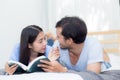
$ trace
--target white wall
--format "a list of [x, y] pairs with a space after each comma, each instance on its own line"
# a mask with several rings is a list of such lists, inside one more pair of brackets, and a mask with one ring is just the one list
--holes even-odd
[[119, 0], [0, 0], [0, 67], [3, 66], [6, 61], [7, 61], [10, 54], [14, 45], [18, 42], [19, 42], [20, 34], [21, 31], [23, 27], [26, 27], [27, 25], [34, 24], [38, 25], [43, 28], [46, 33], [48, 30], [52, 30], [55, 34], [55, 23], [60, 19], [65, 16], [78, 16], [82, 18], [86, 21], [88, 28], [89, 31], [93, 31], [115, 29], [120, 29], [120, 11]]
[[85, 20], [86, 24], [87, 22], [88, 31], [103, 30], [116, 29], [120, 29], [120, 9], [119, 0], [63, 0], [65, 1], [57, 0], [53, 0], [51, 1], [49, 0], [48, 7], [49, 5], [49, 19], [53, 20], [49, 23], [49, 28], [52, 29], [53, 29], [53, 26], [55, 26], [56, 21], [60, 19], [65, 16], [78, 16]]
[[3, 66], [6, 61], [7, 61], [10, 54], [14, 45], [18, 42], [19, 42], [20, 37], [20, 33], [24, 26], [25, 28], [27, 25], [34, 24], [41, 26], [45, 30], [47, 30], [47, 23], [46, 19], [47, 17], [45, 16], [47, 9], [44, 8], [48, 8], [43, 4], [45, 4], [44, 0], [0, 0], [0, 67]]

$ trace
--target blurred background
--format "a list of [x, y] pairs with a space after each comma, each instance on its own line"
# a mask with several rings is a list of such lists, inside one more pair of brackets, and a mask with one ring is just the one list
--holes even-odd
[[50, 30], [55, 34], [55, 25], [58, 20], [65, 16], [78, 16], [82, 18], [86, 23], [88, 28], [88, 32], [96, 31], [113, 30], [120, 30], [120, 4], [119, 0], [0, 0], [0, 68], [2, 68], [7, 60], [8, 60], [13, 48], [17, 42], [18, 43], [19, 43], [20, 35], [22, 29], [28, 25], [29, 25], [33, 24], [38, 25], [43, 28], [46, 33], [49, 29]]

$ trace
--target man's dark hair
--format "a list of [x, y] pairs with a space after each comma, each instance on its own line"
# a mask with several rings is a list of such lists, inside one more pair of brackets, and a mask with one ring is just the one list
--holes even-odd
[[75, 42], [74, 43], [80, 44], [78, 43], [83, 43], [85, 41], [87, 33], [87, 28], [85, 22], [81, 19], [77, 17], [65, 17], [63, 18], [59, 21], [58, 22], [57, 21], [56, 28], [61, 27], [62, 28], [62, 32], [61, 33], [64, 37], [66, 39], [73, 38], [71, 39]]

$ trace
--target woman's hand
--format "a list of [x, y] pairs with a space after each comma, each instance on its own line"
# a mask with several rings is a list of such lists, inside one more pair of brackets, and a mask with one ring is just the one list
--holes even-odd
[[16, 65], [18, 64], [15, 64], [10, 67], [9, 66], [7, 62], [5, 65], [5, 73], [6, 71], [9, 75], [13, 75], [13, 74], [16, 70], [18, 66]]
[[57, 48], [53, 48], [48, 55], [48, 57], [50, 61], [54, 61], [59, 58], [60, 54], [59, 53], [59, 49]]

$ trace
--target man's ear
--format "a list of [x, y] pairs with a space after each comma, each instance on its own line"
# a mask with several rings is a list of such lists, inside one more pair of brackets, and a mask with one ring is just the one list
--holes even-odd
[[70, 37], [67, 41], [69, 45], [73, 43], [72, 37], [71, 39]]
[[32, 48], [32, 44], [29, 43], [28, 46], [28, 48]]

